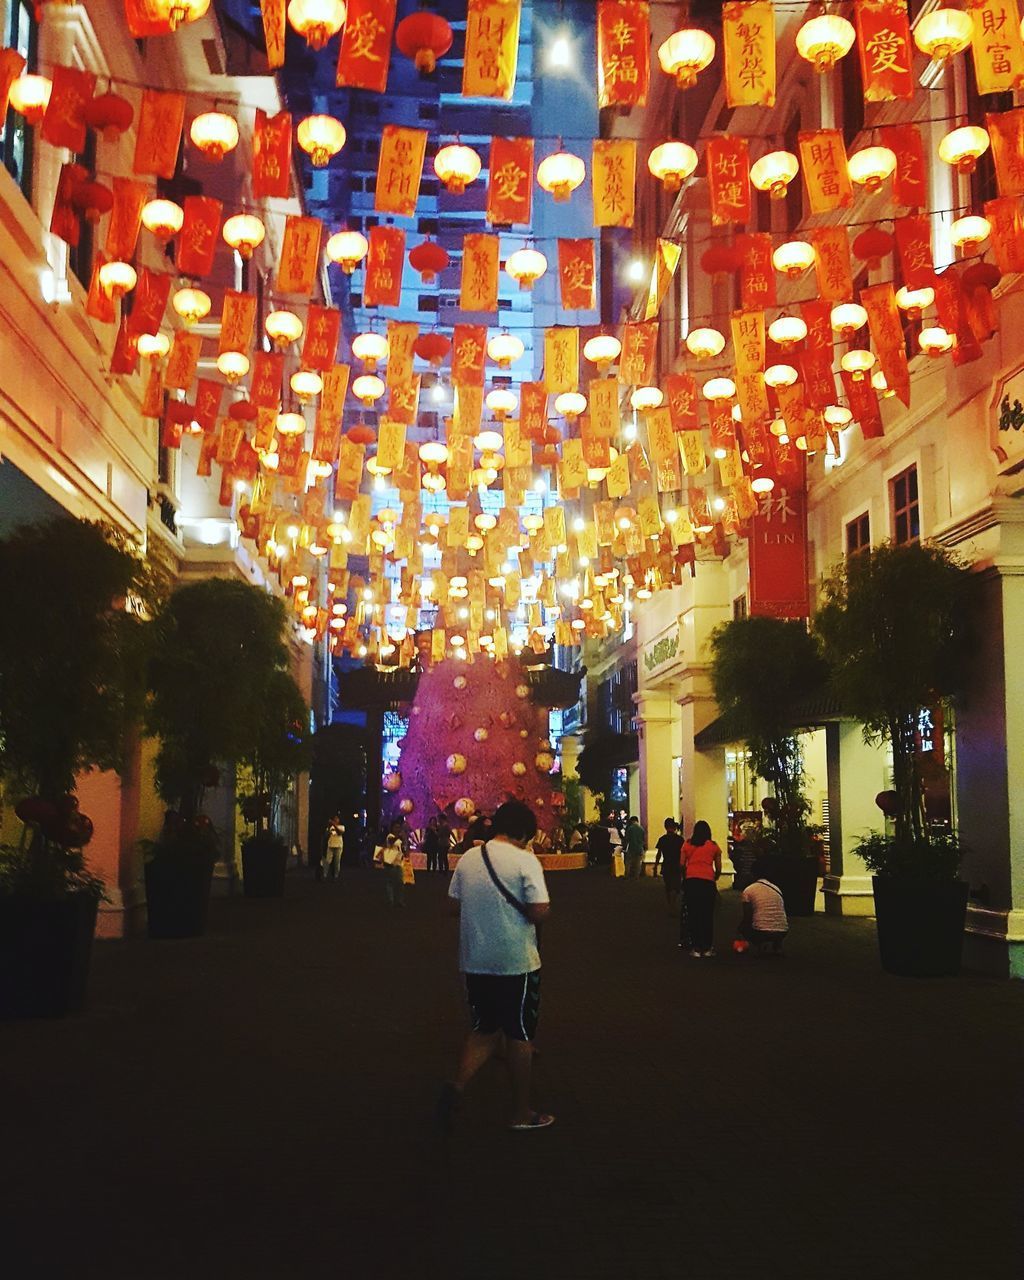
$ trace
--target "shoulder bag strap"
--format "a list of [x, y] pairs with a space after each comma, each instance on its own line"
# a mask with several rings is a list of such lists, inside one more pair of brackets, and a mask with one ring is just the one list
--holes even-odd
[[481, 852], [485, 866], [492, 881], [503, 898], [526, 920], [531, 923], [528, 911], [524, 904], [519, 901], [505, 885], [497, 874], [489, 857], [486, 842], [481, 847]]

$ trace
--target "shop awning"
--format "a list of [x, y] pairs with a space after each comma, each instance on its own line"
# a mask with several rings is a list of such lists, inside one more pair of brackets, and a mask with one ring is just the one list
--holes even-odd
[[[795, 704], [790, 727], [795, 731], [820, 727], [825, 724], [846, 718], [838, 702], [828, 689], [820, 689], [804, 697]], [[694, 744], [698, 752], [736, 742], [742, 738], [727, 715], [721, 715], [694, 735]]]

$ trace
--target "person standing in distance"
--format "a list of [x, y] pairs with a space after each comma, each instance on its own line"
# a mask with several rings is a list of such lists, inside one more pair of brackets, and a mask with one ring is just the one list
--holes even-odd
[[624, 843], [625, 865], [627, 878], [638, 878], [642, 876], [644, 859], [646, 851], [646, 833], [639, 820], [634, 814], [628, 818]]
[[692, 835], [682, 848], [680, 859], [684, 880], [683, 885], [685, 908], [685, 918], [681, 918], [681, 931], [684, 926], [684, 919], [688, 923], [691, 947], [689, 955], [696, 958], [713, 956], [713, 921], [717, 895], [716, 882], [722, 871], [721, 849], [711, 838], [710, 827], [706, 821], [697, 821], [694, 826]]
[[684, 841], [678, 830], [678, 824], [672, 817], [664, 821], [664, 834], [657, 840], [655, 866], [660, 862], [666, 897], [670, 911], [674, 911], [678, 905], [681, 881], [681, 853]]
[[317, 879], [323, 879], [325, 875], [329, 873], [331, 880], [336, 879], [340, 866], [343, 850], [345, 828], [339, 814], [335, 814], [331, 819], [325, 831], [325, 848], [317, 874]]
[[549, 897], [541, 865], [529, 848], [537, 830], [536, 817], [526, 804], [510, 800], [496, 810], [487, 842], [463, 852], [449, 887], [452, 910], [460, 919], [459, 967], [464, 976], [472, 1026], [462, 1048], [455, 1080], [445, 1085], [438, 1103], [438, 1122], [450, 1132], [456, 1109], [469, 1082], [493, 1054], [503, 1032], [513, 1093], [510, 1129], [529, 1130], [551, 1126], [554, 1116], [531, 1108], [530, 1083], [534, 1039], [539, 1015], [541, 966], [536, 926], [549, 915]]

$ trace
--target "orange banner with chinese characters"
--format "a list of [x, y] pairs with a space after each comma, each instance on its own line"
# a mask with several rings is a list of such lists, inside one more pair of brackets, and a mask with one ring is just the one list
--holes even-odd
[[762, 310], [734, 312], [731, 318], [731, 328], [736, 370], [743, 373], [763, 370], [765, 364], [766, 334], [765, 315]]
[[197, 384], [193, 414], [194, 420], [204, 434], [212, 432], [215, 428], [220, 411], [225, 387], [223, 382], [201, 378]]
[[348, 501], [353, 502], [357, 499], [363, 470], [365, 447], [346, 438], [341, 440], [339, 451], [337, 472], [335, 482], [335, 500], [340, 501]]
[[486, 325], [457, 324], [453, 331], [451, 377], [454, 386], [482, 387], [484, 383], [484, 370], [487, 329]]
[[554, 395], [577, 390], [579, 382], [579, 329], [575, 327], [556, 326], [544, 330], [544, 384], [548, 393]]
[[419, 326], [413, 322], [387, 321], [387, 336], [389, 347], [389, 354], [387, 370], [387, 386], [401, 386], [411, 382], [413, 375], [414, 348], [419, 332]]
[[316, 278], [319, 265], [322, 224], [318, 218], [289, 215], [286, 220], [276, 284], [277, 292], [297, 294], [307, 297], [311, 294]]
[[202, 335], [176, 329], [164, 373], [164, 385], [166, 389], [188, 391], [195, 377], [202, 346]]
[[857, 40], [865, 102], [871, 103], [912, 97], [914, 86], [912, 67], [913, 51], [906, 0], [857, 0], [855, 8]]
[[127, 178], [114, 178], [112, 182], [113, 202], [104, 248], [108, 258], [113, 260], [130, 261], [134, 255], [141, 224], [141, 210], [150, 197], [149, 184]]
[[183, 207], [184, 217], [182, 228], [177, 238], [177, 267], [181, 274], [195, 277], [207, 275], [212, 269], [219, 238], [223, 208], [222, 203], [214, 198], [201, 196], [190, 196], [185, 199]]
[[619, 106], [642, 106], [646, 104], [650, 78], [650, 9], [645, 0], [597, 0], [598, 107]]
[[854, 202], [846, 150], [841, 132], [837, 130], [822, 129], [811, 132], [799, 132], [798, 139], [801, 167], [811, 211], [816, 214], [848, 207]]
[[749, 105], [774, 107], [776, 90], [776, 40], [774, 6], [766, 0], [754, 0], [754, 3], [727, 3], [723, 8], [724, 67], [727, 105], [733, 107]]
[[305, 369], [323, 372], [334, 366], [341, 329], [341, 315], [339, 309], [312, 304], [308, 311], [305, 336], [301, 356], [301, 365]]
[[461, 274], [460, 309], [467, 312], [497, 312], [498, 302], [499, 240], [497, 235], [485, 233], [469, 233], [464, 236]]
[[773, 247], [771, 233], [744, 233], [737, 241], [742, 254], [741, 273], [741, 300], [744, 308], [752, 310], [776, 304], [776, 279], [772, 257]]
[[904, 284], [911, 289], [929, 287], [933, 284], [934, 266], [931, 235], [931, 219], [926, 215], [916, 215], [894, 219], [893, 227]]
[[410, 424], [415, 422], [418, 412], [421, 379], [421, 375], [415, 374], [403, 383], [389, 382], [389, 414], [394, 420]]
[[816, 253], [815, 270], [819, 293], [822, 298], [834, 302], [850, 301], [853, 297], [853, 287], [848, 230], [845, 226], [811, 228], [810, 237]]
[[150, 418], [159, 418], [163, 416], [164, 393], [159, 366], [151, 362], [146, 376], [141, 410], [142, 416]]
[[598, 139], [593, 142], [592, 157], [592, 184], [595, 227], [633, 227], [635, 214], [636, 168], [636, 142], [628, 139]]
[[311, 456], [313, 461], [332, 464], [337, 460], [341, 442], [341, 433], [342, 425], [341, 418], [326, 414], [321, 410], [316, 415]]
[[393, 226], [375, 226], [369, 230], [364, 289], [364, 307], [399, 306], [405, 251], [405, 232]]
[[619, 381], [624, 384], [637, 386], [650, 384], [653, 378], [659, 324], [656, 320], [641, 322], [627, 322], [624, 327], [619, 367]]
[[65, 147], [73, 153], [80, 153], [86, 145], [86, 127], [83, 117], [84, 108], [94, 95], [96, 76], [92, 73], [78, 68], [57, 65], [53, 67], [51, 74], [51, 91], [41, 125], [41, 136], [55, 147]]
[[1002, 197], [1024, 195], [1024, 107], [1004, 112], [986, 114], [985, 121], [990, 138], [998, 191]]
[[864, 439], [880, 438], [884, 433], [878, 397], [872, 386], [869, 378], [863, 375], [859, 377], [845, 370], [841, 370], [841, 378], [849, 407], [853, 415], [853, 419], [859, 424]]
[[292, 116], [286, 110], [269, 117], [262, 109], [257, 109], [253, 137], [253, 198], [258, 199], [279, 197], [286, 198], [289, 193], [292, 145]]
[[410, 217], [414, 214], [419, 194], [428, 134], [425, 130], [387, 124], [383, 130], [379, 154], [374, 201], [374, 211]]
[[319, 409], [321, 415], [340, 421], [343, 415], [345, 398], [349, 383], [350, 369], [348, 365], [337, 364], [324, 373]]
[[274, 69], [284, 66], [285, 57], [286, 21], [286, 0], [260, 0], [260, 5], [268, 67]]
[[510, 99], [515, 89], [521, 12], [521, 0], [469, 0], [467, 16], [462, 86], [462, 97]]
[[259, 408], [278, 408], [281, 401], [281, 390], [285, 359], [285, 353], [257, 351], [253, 359], [249, 389], [249, 400]]
[[160, 327], [167, 305], [172, 277], [169, 273], [155, 272], [145, 267], [140, 267], [137, 283], [133, 293], [133, 303], [131, 312], [128, 318], [128, 329], [133, 335], [156, 334]]
[[616, 379], [606, 377], [593, 379], [588, 386], [589, 404], [589, 431], [595, 437], [605, 440], [611, 440], [618, 434], [621, 424], [620, 420], [619, 399], [621, 388]]
[[712, 449], [723, 449], [728, 450], [735, 447], [736, 439], [735, 421], [732, 416], [732, 405], [727, 401], [717, 400], [709, 403], [709, 420], [710, 424], [709, 439]]
[[380, 424], [378, 434], [377, 460], [379, 465], [393, 471], [401, 465], [404, 456], [406, 433], [406, 424], [384, 419]]
[[885, 126], [879, 131], [882, 144], [889, 147], [896, 156], [897, 164], [893, 179], [893, 201], [906, 208], [922, 208], [928, 205], [927, 169], [921, 132], [916, 124], [908, 123], [897, 125]]
[[386, 90], [392, 40], [396, 14], [396, 0], [348, 0], [347, 13], [339, 54], [336, 76], [336, 86], [358, 88], [380, 93]]
[[673, 431], [696, 430], [700, 428], [698, 388], [695, 377], [687, 373], [669, 374], [664, 381], [665, 400]]
[[526, 440], [541, 442], [547, 423], [547, 406], [548, 392], [543, 382], [522, 382], [520, 389], [520, 432]]
[[255, 321], [257, 300], [255, 295], [229, 289], [224, 296], [218, 352], [247, 352], [251, 346]]
[[153, 175], [169, 179], [173, 178], [177, 164], [183, 126], [186, 101], [185, 94], [147, 89], [143, 92], [137, 128], [132, 172], [142, 175]]
[[1005, 274], [1024, 270], [1024, 217], [1017, 199], [1010, 197], [1003, 197], [985, 202], [984, 215], [990, 222], [992, 252], [999, 270]]
[[670, 283], [678, 266], [683, 247], [675, 242], [658, 237], [657, 246], [643, 319], [647, 321], [653, 319], [658, 313]]
[[751, 192], [749, 178], [749, 151], [746, 139], [734, 136], [716, 136], [708, 139], [706, 147], [706, 166], [713, 225], [746, 224], [751, 218]]
[[491, 141], [487, 194], [486, 217], [490, 224], [505, 226], [530, 224], [532, 213], [532, 193], [534, 154], [534, 142], [532, 138], [515, 138], [493, 137]]
[[860, 301], [868, 313], [869, 330], [878, 357], [879, 365], [889, 387], [908, 408], [910, 403], [910, 382], [904, 334], [892, 284], [885, 283], [864, 288], [860, 292]]
[[1021, 32], [1021, 21], [1016, 0], [970, 0], [969, 8], [974, 24], [971, 47], [978, 93], [983, 94], [1007, 92], [1024, 87], [1024, 39]]
[[593, 239], [558, 239], [558, 258], [561, 307], [565, 310], [592, 310], [595, 306], [595, 264]]
[[[745, 432], [749, 433], [760, 423], [770, 416], [770, 406], [767, 388], [760, 370], [743, 371], [737, 370], [735, 378], [736, 390], [736, 398], [741, 408]], [[748, 449], [750, 444], [748, 437]]]

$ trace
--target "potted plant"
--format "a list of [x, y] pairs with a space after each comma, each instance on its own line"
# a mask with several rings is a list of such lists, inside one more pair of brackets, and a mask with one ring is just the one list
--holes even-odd
[[289, 846], [277, 830], [280, 797], [295, 775], [309, 768], [311, 752], [307, 733], [308, 709], [301, 692], [289, 672], [283, 670], [272, 673], [262, 703], [259, 732], [240, 762], [249, 766], [248, 784], [239, 802], [244, 818], [253, 828], [253, 833], [242, 845], [243, 887], [247, 897], [283, 896]]
[[145, 721], [147, 730], [159, 740], [155, 764], [156, 786], [169, 809], [163, 833], [148, 849], [145, 871], [150, 937], [189, 937], [204, 932], [217, 843], [210, 820], [201, 810], [205, 791], [219, 781], [219, 764], [244, 759], [260, 736], [264, 702], [274, 676], [287, 668], [288, 653], [284, 638], [285, 614], [283, 603], [258, 588], [235, 579], [212, 578], [180, 586], [154, 616], [147, 676], [149, 693]]
[[75, 790], [76, 777], [87, 768], [117, 768], [122, 762], [127, 732], [141, 705], [142, 606], [150, 597], [150, 580], [133, 544], [115, 528], [66, 518], [20, 529], [0, 540], [0, 653], [0, 775], [24, 825], [18, 845], [0, 848], [0, 1016], [60, 1016], [81, 1006], [84, 999], [97, 909], [103, 886], [87, 869], [82, 851], [92, 837], [92, 822], [79, 811]]
[[830, 664], [832, 684], [842, 707], [862, 722], [866, 740], [890, 745], [893, 789], [879, 798], [891, 815], [892, 831], [866, 837], [856, 849], [872, 872], [881, 964], [890, 972], [923, 976], [956, 973], [959, 968], [968, 886], [957, 877], [961, 850], [954, 832], [928, 819], [919, 738], [923, 712], [949, 702], [962, 687], [971, 645], [969, 629], [971, 573], [949, 551], [936, 545], [881, 545], [861, 552], [835, 568], [827, 579], [815, 625]]
[[715, 696], [730, 732], [746, 744], [754, 771], [772, 787], [774, 793], [761, 806], [768, 823], [757, 836], [757, 854], [784, 895], [787, 911], [794, 915], [813, 915], [820, 866], [819, 845], [820, 830], [809, 823], [810, 805], [803, 793], [804, 769], [799, 744], [792, 731], [792, 717], [797, 701], [822, 685], [826, 672], [817, 642], [802, 622], [760, 616], [733, 620], [717, 627], [710, 638], [712, 656], [711, 675]]

